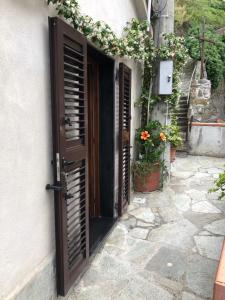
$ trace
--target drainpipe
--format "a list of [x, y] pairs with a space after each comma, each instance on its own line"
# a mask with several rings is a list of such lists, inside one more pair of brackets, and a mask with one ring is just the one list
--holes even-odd
[[147, 19], [150, 25], [151, 19], [151, 7], [152, 1], [150, 0], [148, 2], [147, 15]]
[[[152, 84], [153, 86], [152, 78], [150, 79], [149, 94], [148, 102], [147, 113], [147, 125], [149, 121], [149, 114], [150, 100], [152, 92]], [[147, 14], [147, 18], [149, 25], [149, 33], [150, 35], [151, 14], [151, 10], [152, 0], [150, 0], [148, 1]]]

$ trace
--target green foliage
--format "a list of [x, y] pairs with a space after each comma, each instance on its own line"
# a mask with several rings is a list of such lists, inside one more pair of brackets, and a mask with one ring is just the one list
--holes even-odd
[[224, 172], [220, 174], [218, 179], [215, 182], [215, 188], [210, 189], [209, 192], [215, 192], [219, 191], [220, 192], [219, 199], [221, 199], [225, 197], [225, 170]]
[[206, 23], [210, 24], [216, 28], [224, 27], [225, 13], [225, 4], [224, 0], [175, 0], [175, 21], [176, 27], [178, 31], [187, 28], [191, 25], [195, 26], [202, 22], [202, 17], [205, 17]]
[[48, 3], [54, 4], [59, 15], [61, 15], [71, 23], [75, 29], [79, 30], [83, 34], [98, 47], [104, 50], [104, 52], [110, 55], [124, 56], [139, 61], [145, 62], [148, 67], [151, 67], [156, 54], [153, 41], [149, 34], [148, 29], [149, 25], [147, 20], [141, 21], [134, 19], [127, 23], [124, 29], [124, 34], [122, 38], [117, 37], [109, 25], [102, 21], [95, 22], [90, 16], [85, 15], [85, 16], [80, 13], [78, 2], [77, 0], [67, 0], [63, 1], [59, 0], [49, 0]]
[[138, 129], [136, 133], [136, 140], [138, 148], [139, 154], [139, 159], [133, 163], [132, 168], [134, 174], [144, 178], [147, 174], [148, 175], [160, 166], [163, 175], [162, 180], [165, 175], [167, 171], [162, 158], [162, 153], [164, 152], [166, 143], [166, 136], [164, 132], [163, 128], [160, 122], [156, 121], [150, 121], [147, 126]]
[[174, 118], [173, 117], [171, 125], [169, 125], [165, 126], [165, 129], [168, 142], [175, 148], [182, 146], [183, 142], [182, 137], [181, 139], [180, 129], [178, 125], [177, 120], [178, 119]]
[[[215, 42], [214, 44], [212, 43], [205, 42], [205, 50], [206, 68], [208, 77], [211, 81], [213, 89], [217, 88], [222, 79], [225, 77], [225, 36], [218, 35], [212, 27], [208, 27], [204, 37]], [[196, 60], [200, 60], [200, 53], [199, 32], [200, 30], [198, 26], [189, 29], [185, 41], [185, 43], [191, 57]]]
[[[124, 34], [122, 38], [118, 38], [111, 28], [104, 21], [99, 21], [95, 22], [90, 16], [85, 16], [81, 14], [77, 0], [67, 0], [63, 1], [59, 0], [48, 0], [48, 4], [54, 4], [59, 15], [63, 16], [67, 20], [72, 24], [74, 28], [78, 30], [82, 33], [97, 46], [103, 49], [107, 54], [127, 57], [135, 60], [144, 62], [145, 67], [143, 77], [143, 83], [141, 95], [136, 103], [144, 107], [143, 113], [147, 113], [148, 108], [150, 112], [156, 103], [161, 100], [167, 101], [173, 109], [175, 107], [180, 96], [179, 87], [181, 71], [187, 55], [183, 39], [171, 34], [164, 34], [165, 44], [159, 49], [155, 48], [153, 39], [150, 37], [148, 29], [149, 25], [147, 21], [141, 21], [134, 19], [127, 23], [124, 29]], [[165, 60], [171, 58], [174, 62], [173, 87], [173, 93], [171, 96], [162, 98], [150, 95], [150, 81], [155, 75], [153, 66], [156, 65], [159, 60]]]
[[136, 135], [136, 139], [138, 147], [139, 153], [139, 160], [142, 161], [149, 162], [147, 163], [153, 164], [160, 161], [161, 154], [162, 154], [165, 148], [166, 137], [165, 137], [162, 126], [159, 121], [151, 121], [144, 127], [138, 129]]

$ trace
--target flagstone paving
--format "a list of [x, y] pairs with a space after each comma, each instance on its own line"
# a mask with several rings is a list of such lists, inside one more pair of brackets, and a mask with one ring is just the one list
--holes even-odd
[[98, 252], [89, 269], [69, 296], [69, 300], [175, 300], [201, 300], [212, 299], [213, 283], [225, 233], [225, 201], [217, 200], [217, 194], [208, 194], [208, 189], [213, 186], [214, 180], [223, 169], [224, 159], [204, 157], [189, 156], [185, 158], [177, 158], [172, 167], [172, 173], [170, 183], [164, 187], [163, 191], [157, 191], [150, 194], [139, 194], [133, 195], [128, 211], [117, 224], [107, 239], [103, 249]]

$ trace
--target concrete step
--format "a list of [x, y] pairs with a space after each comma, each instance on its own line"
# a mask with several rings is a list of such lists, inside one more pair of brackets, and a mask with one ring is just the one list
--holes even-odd
[[184, 103], [179, 103], [178, 105], [178, 109], [184, 109], [188, 110], [188, 106], [187, 103], [183, 102]]
[[183, 115], [187, 116], [187, 110], [185, 109], [186, 110], [182, 109], [184, 110], [178, 111], [175, 113], [174, 114], [174, 115], [179, 116], [183, 116]]

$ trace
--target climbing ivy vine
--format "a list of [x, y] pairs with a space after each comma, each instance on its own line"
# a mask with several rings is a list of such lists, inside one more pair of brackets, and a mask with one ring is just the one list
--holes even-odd
[[[141, 95], [137, 102], [144, 107], [144, 111], [148, 110], [151, 111], [156, 103], [161, 100], [167, 101], [172, 109], [176, 107], [177, 101], [179, 97], [179, 84], [182, 67], [186, 58], [186, 48], [185, 50], [183, 39], [172, 34], [164, 34], [165, 43], [161, 48], [157, 48], [154, 46], [154, 42], [149, 32], [149, 25], [148, 21], [142, 21], [134, 19], [127, 23], [123, 31], [123, 37], [118, 37], [108, 24], [102, 21], [94, 21], [91, 17], [80, 13], [79, 5], [77, 0], [67, 0], [63, 1], [59, 0], [47, 0], [48, 4], [54, 4], [59, 15], [62, 16], [73, 25], [73, 27], [83, 34], [98, 47], [104, 50], [104, 52], [110, 55], [130, 58], [144, 63], [143, 82]], [[173, 87], [173, 94], [168, 97], [159, 97], [151, 96], [150, 82], [154, 77], [156, 75], [154, 67], [160, 60], [166, 60], [171, 58], [174, 62]]]

